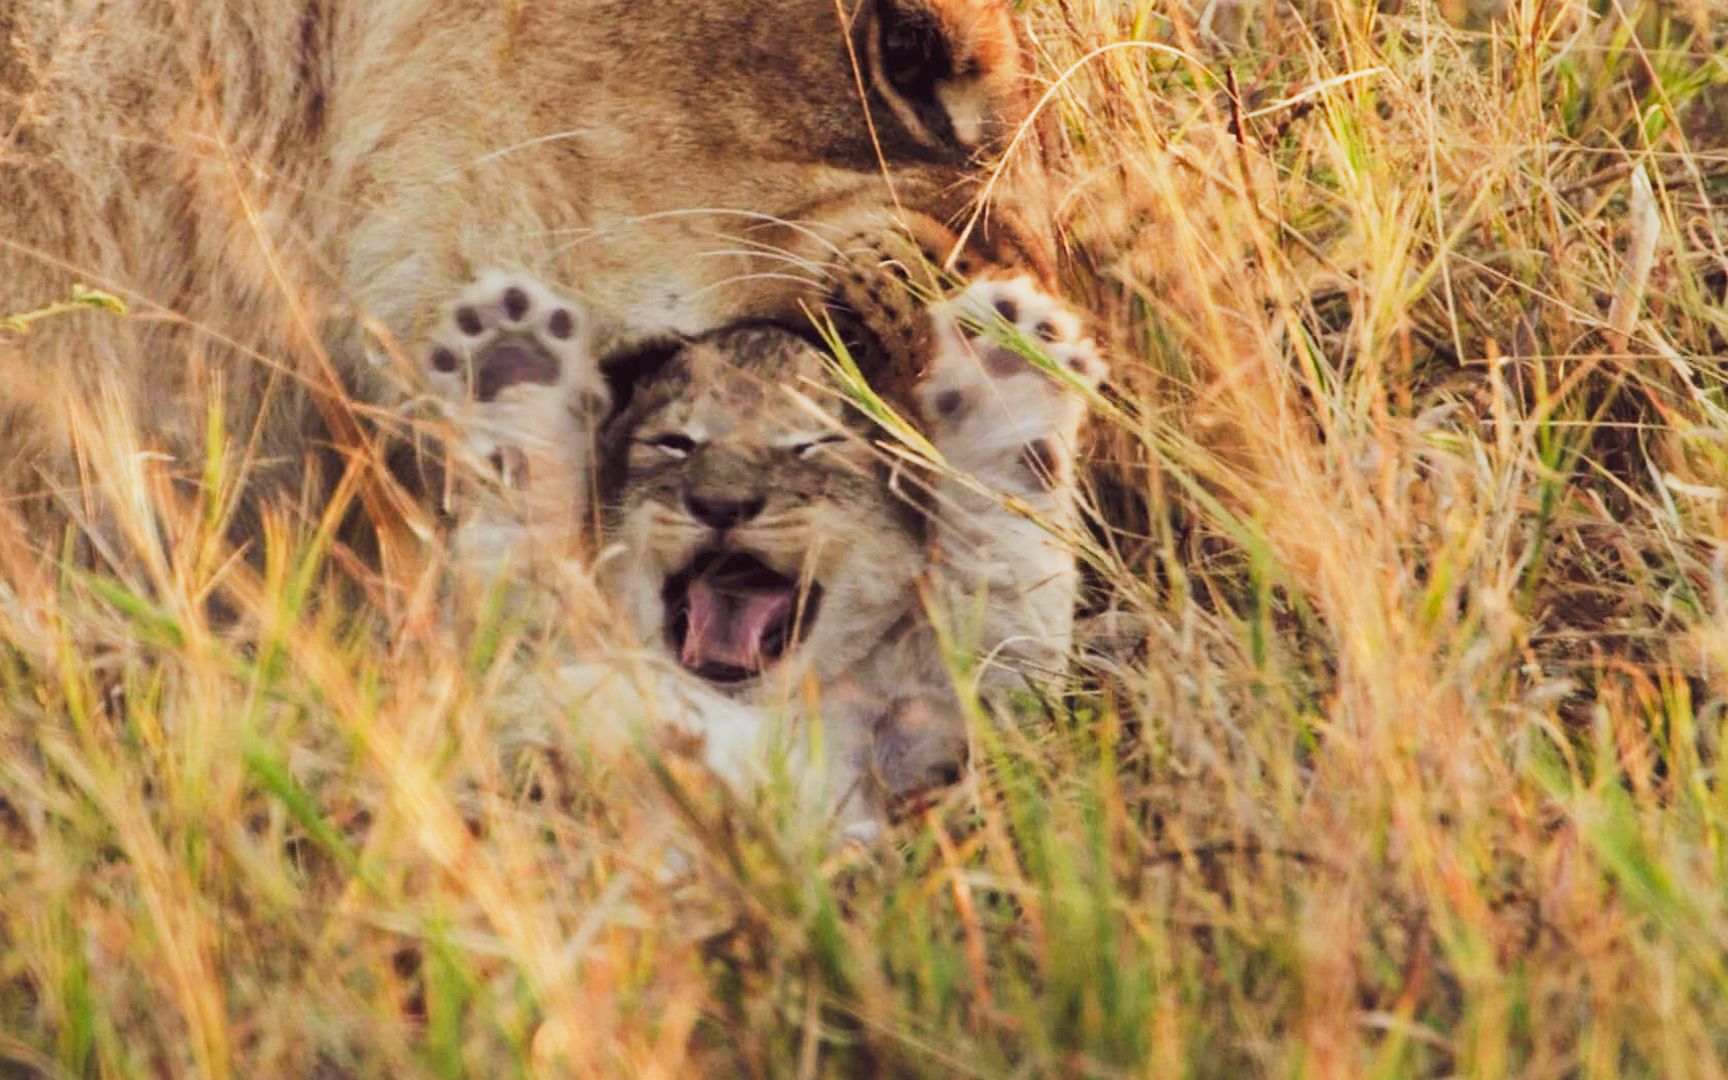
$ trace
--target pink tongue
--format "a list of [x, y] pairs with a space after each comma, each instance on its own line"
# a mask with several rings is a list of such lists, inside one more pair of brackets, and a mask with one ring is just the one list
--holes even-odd
[[707, 579], [698, 579], [689, 586], [689, 627], [682, 651], [682, 662], [687, 668], [698, 669], [715, 663], [754, 672], [763, 668], [763, 640], [770, 630], [789, 617], [793, 598], [791, 589], [727, 592], [717, 591]]

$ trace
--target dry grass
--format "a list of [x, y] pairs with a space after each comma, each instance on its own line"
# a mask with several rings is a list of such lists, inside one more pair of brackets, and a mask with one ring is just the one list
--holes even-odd
[[[1716, 0], [1515, 0], [1498, 12], [1454, 2], [1220, 1], [1191, 8], [1094, 0], [1032, 3], [1065, 137], [1072, 291], [1101, 316], [1121, 376], [1097, 451], [1096, 651], [1082, 685], [1050, 718], [973, 731], [980, 768], [878, 856], [830, 852], [773, 792], [736, 807], [678, 762], [592, 754], [577, 706], [523, 735], [510, 697], [559, 631], [501, 614], [459, 640], [436, 618], [430, 579], [372, 580], [317, 528], [269, 527], [262, 559], [235, 562], [216, 536], [238, 478], [220, 442], [198, 489], [167, 482], [114, 415], [89, 415], [91, 482], [119, 529], [99, 541], [125, 549], [97, 574], [31, 554], [42, 539], [0, 529], [0, 1076], [431, 1076], [1716, 1077], [1728, 1072], [1728, 796], [1719, 768], [1728, 705], [1728, 307], [1728, 39]], [[668, 814], [697, 841], [698, 871], [675, 889], [661, 883]]]

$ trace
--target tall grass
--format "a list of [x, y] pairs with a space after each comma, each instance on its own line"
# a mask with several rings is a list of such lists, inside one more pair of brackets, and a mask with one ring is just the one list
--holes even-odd
[[[439, 617], [437, 560], [379, 577], [340, 543], [338, 505], [266, 521], [253, 558], [237, 558], [223, 539], [241, 456], [213, 438], [200, 484], [173, 479], [117, 407], [86, 406], [87, 503], [105, 524], [52, 539], [0, 526], [0, 1076], [697, 1076], [1683, 1078], [1728, 1073], [1728, 796], [1719, 765], [1728, 706], [1728, 306], [1728, 20], [1713, 2], [1218, 0], [1202, 5], [1040, 0], [1029, 6], [1060, 137], [1070, 292], [1098, 317], [1118, 374], [1096, 427], [1086, 653], [1075, 692], [1046, 716], [1011, 727], [974, 723], [972, 775], [898, 828], [886, 852], [832, 851], [773, 789], [739, 803], [674, 755], [602, 753], [587, 736], [581, 702], [524, 710], [520, 688], [582, 631], [582, 617], [532, 619], [503, 605], [460, 635]], [[667, 872], [673, 835], [695, 839], [690, 873]]]

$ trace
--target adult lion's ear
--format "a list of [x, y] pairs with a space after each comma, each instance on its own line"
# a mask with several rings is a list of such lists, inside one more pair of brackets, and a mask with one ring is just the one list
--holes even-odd
[[932, 150], [966, 157], [994, 147], [1023, 119], [1028, 107], [1028, 66], [1006, 0], [866, 0], [858, 27], [862, 55], [875, 97], [886, 104], [912, 137]]

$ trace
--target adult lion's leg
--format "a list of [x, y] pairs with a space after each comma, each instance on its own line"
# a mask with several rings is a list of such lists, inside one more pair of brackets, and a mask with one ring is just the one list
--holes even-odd
[[749, 245], [763, 252], [753, 274], [734, 283], [718, 320], [768, 316], [794, 325], [819, 312], [832, 317], [873, 388], [894, 403], [908, 403], [932, 351], [928, 307], [970, 280], [986, 275], [1021, 275], [1048, 288], [1055, 283], [1048, 236], [1009, 206], [996, 207], [969, 226], [972, 204], [965, 192], [935, 192], [910, 183], [902, 189], [900, 206], [883, 205], [880, 191], [872, 188], [842, 199], [792, 211], [786, 219], [763, 223], [748, 233]]

